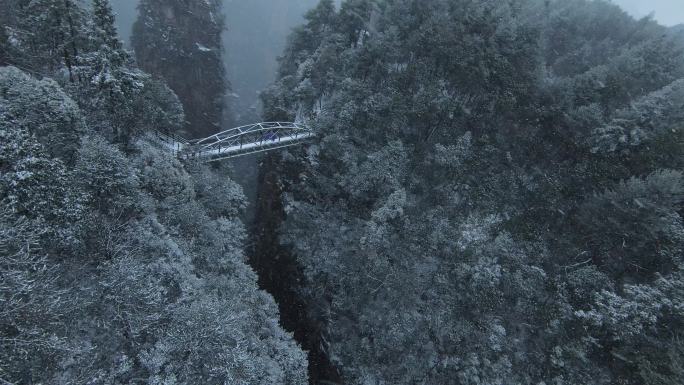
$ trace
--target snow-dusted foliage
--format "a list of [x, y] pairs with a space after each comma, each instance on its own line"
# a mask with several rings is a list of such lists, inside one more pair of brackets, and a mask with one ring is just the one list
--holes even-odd
[[[312, 382], [370, 385], [678, 385], [684, 383], [684, 41], [681, 33], [647, 19], [635, 20], [606, 0], [371, 0], [321, 1], [293, 32], [281, 59], [276, 83], [262, 94], [265, 120], [306, 120], [317, 134], [310, 144], [263, 159], [257, 221], [251, 239], [241, 219], [247, 199], [226, 165], [193, 164], [146, 140], [147, 131], [181, 131], [198, 136], [216, 131], [223, 119], [227, 84], [221, 59], [223, 24], [220, 0], [141, 0], [133, 41], [137, 60], [119, 41], [109, 0], [1, 0], [0, 5], [0, 384], [165, 385], [187, 384], [302, 385], [308, 383], [307, 356], [292, 336], [310, 348]], [[283, 300], [278, 304], [259, 284]]]
[[79, 144], [79, 137], [85, 134], [85, 124], [83, 116], [78, 106], [62, 89], [56, 82], [49, 78], [38, 80], [14, 67], [0, 67], [0, 113], [3, 124], [7, 127], [21, 128], [34, 135], [37, 140], [43, 144], [52, 156], [60, 158], [66, 161], [72, 161]]
[[281, 227], [281, 240], [303, 266], [307, 280], [301, 291], [318, 323], [329, 356], [341, 371], [346, 385], [392, 384], [518, 385], [527, 384], [678, 384], [684, 382], [681, 265], [684, 243], [682, 218], [684, 158], [681, 91], [684, 75], [683, 40], [649, 19], [637, 21], [606, 1], [346, 0], [338, 10], [331, 0], [323, 0], [294, 32], [281, 62], [279, 81], [263, 95], [267, 118], [284, 119], [307, 114], [319, 135], [313, 151], [291, 152], [300, 162], [295, 177], [285, 179], [287, 220]]
[[306, 355], [278, 323], [278, 309], [271, 296], [258, 288], [256, 275], [246, 263], [243, 250], [246, 231], [238, 216], [247, 204], [241, 190], [225, 172], [200, 165], [187, 165], [140, 139], [142, 132], [161, 129], [176, 130], [184, 123], [183, 107], [166, 84], [137, 69], [117, 38], [108, 0], [94, 0], [92, 8], [81, 6], [79, 1], [35, 1], [13, 1], [15, 7], [3, 8], [3, 38], [14, 36], [9, 50], [4, 44], [0, 72], [0, 326], [0, 383], [23, 384], [185, 384], [302, 385], [307, 383]]

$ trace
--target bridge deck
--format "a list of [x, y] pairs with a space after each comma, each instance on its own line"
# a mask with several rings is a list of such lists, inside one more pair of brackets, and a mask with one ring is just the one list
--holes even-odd
[[316, 135], [307, 126], [300, 123], [280, 122], [264, 122], [230, 129], [202, 139], [189, 141], [175, 135], [169, 135], [158, 132], [148, 134], [148, 140], [164, 150], [169, 150], [182, 159], [193, 159], [205, 162], [210, 162], [294, 146], [307, 141]]
[[294, 146], [306, 141], [315, 135], [312, 133], [305, 133], [303, 134], [291, 135], [279, 138], [274, 140], [270, 139], [257, 142], [246, 143], [241, 145], [233, 145], [225, 147], [217, 147], [193, 153], [188, 153], [183, 156], [186, 160], [196, 158], [205, 159], [209, 162], [227, 159], [247, 155], [283, 148]]

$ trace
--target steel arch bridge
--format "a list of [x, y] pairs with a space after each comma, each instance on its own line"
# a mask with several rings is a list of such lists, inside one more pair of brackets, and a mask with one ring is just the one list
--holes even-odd
[[156, 144], [171, 151], [181, 159], [192, 160], [203, 162], [211, 162], [274, 150], [298, 145], [311, 139], [315, 134], [306, 124], [290, 122], [262, 122], [230, 129], [202, 139], [186, 140], [176, 135], [172, 135], [156, 132], [149, 137]]

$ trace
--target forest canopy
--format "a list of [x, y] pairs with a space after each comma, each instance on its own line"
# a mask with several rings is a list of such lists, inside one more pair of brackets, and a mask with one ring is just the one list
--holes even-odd
[[[119, 41], [109, 0], [95, 0], [89, 5], [76, 0], [0, 1], [3, 65], [0, 69], [0, 290], [0, 384], [306, 384], [306, 355], [278, 324], [278, 309], [272, 297], [258, 288], [256, 273], [247, 265], [243, 249], [246, 232], [239, 216], [246, 203], [241, 187], [230, 179], [228, 169], [192, 163], [186, 165], [148, 136], [158, 131], [177, 132], [185, 127], [184, 107], [159, 74], [144, 73]], [[213, 98], [212, 89], [203, 98]]]
[[325, 0], [307, 14], [305, 24], [294, 31], [281, 62], [278, 82], [263, 95], [266, 119], [307, 118], [319, 132], [317, 143], [290, 159], [301, 170], [284, 178], [286, 219], [281, 239], [303, 266], [307, 282], [302, 291], [323, 326], [330, 357], [348, 384], [680, 384], [684, 379], [682, 248], [684, 239], [682, 204], [684, 198], [682, 108], [683, 36], [648, 19], [636, 20], [606, 1], [348, 0], [338, 9]]
[[649, 17], [637, 20], [607, 0], [563, 0], [321, 0], [292, 32], [279, 60], [275, 83], [261, 93], [263, 121], [301, 122], [316, 132], [310, 143], [258, 157], [259, 193], [254, 224], [242, 221], [248, 202], [229, 162], [208, 164], [181, 158], [157, 139], [166, 135], [211, 135], [231, 119], [225, 105], [230, 89], [223, 63], [226, 6], [219, 0], [141, 0], [132, 38], [133, 53], [120, 40], [109, 0], [0, 0], [0, 384], [27, 384], [446, 385], [678, 385], [684, 383], [684, 40], [682, 29], [664, 27]]

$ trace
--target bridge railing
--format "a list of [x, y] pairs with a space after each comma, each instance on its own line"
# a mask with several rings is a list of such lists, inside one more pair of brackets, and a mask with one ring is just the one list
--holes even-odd
[[156, 130], [147, 132], [146, 136], [148, 140], [158, 147], [162, 149], [171, 151], [176, 157], [179, 154], [189, 145], [189, 141], [182, 137], [176, 134], [168, 132], [169, 133]]
[[312, 137], [313, 133], [307, 126], [300, 123], [282, 122], [265, 122], [234, 128], [200, 140], [190, 142], [182, 156], [188, 159], [195, 159], [207, 161], [213, 161], [243, 155], [271, 150], [295, 145]]
[[208, 145], [242, 135], [252, 132], [261, 131], [272, 129], [299, 129], [309, 131], [308, 127], [300, 123], [284, 122], [263, 122], [234, 128], [215, 134], [206, 138], [195, 141], [194, 144], [203, 145]]
[[264, 122], [233, 128], [210, 136], [206, 138], [194, 140], [187, 140], [179, 135], [168, 132], [152, 131], [147, 134], [148, 141], [157, 147], [171, 152], [176, 156], [182, 159], [193, 159], [208, 162], [249, 154], [267, 151], [296, 145], [314, 136], [312, 131], [305, 124], [288, 122]]

